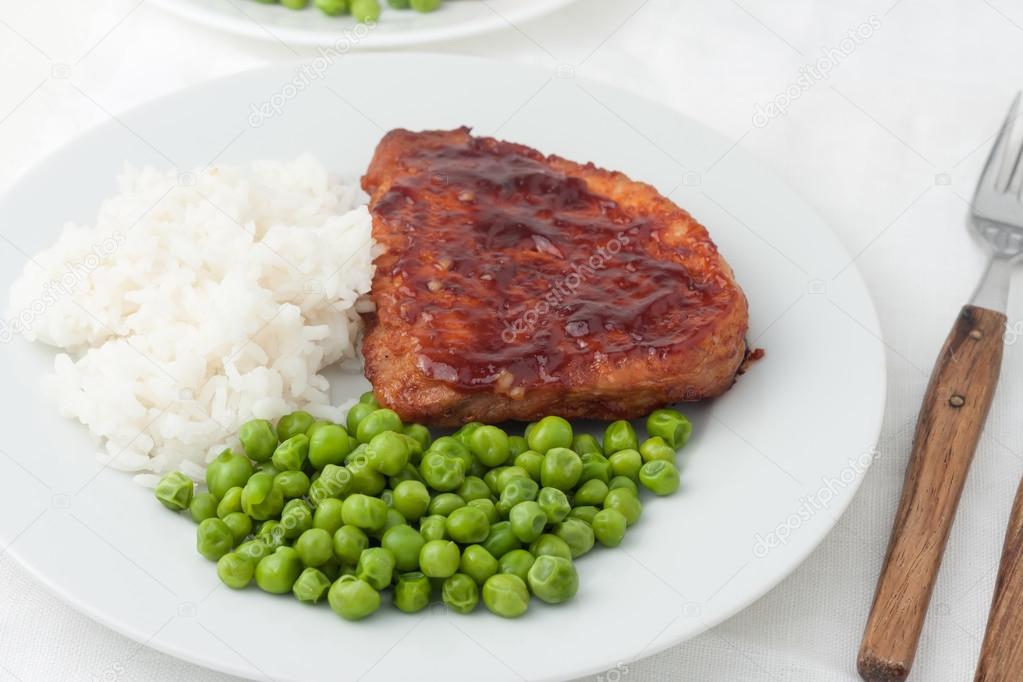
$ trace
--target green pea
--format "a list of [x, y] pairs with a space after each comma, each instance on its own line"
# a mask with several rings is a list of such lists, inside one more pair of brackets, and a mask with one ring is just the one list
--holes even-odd
[[494, 502], [488, 498], [484, 499], [478, 499], [469, 501], [466, 506], [468, 506], [477, 508], [484, 512], [489, 523], [492, 524], [496, 523], [501, 519]]
[[440, 7], [442, 0], [409, 0], [409, 3], [412, 9], [418, 12], [427, 13], [435, 11]]
[[436, 440], [426, 454], [438, 454], [461, 461], [465, 476], [481, 476], [486, 472], [486, 468], [476, 458], [469, 449], [453, 438], [449, 437], [441, 437]]
[[398, 609], [406, 613], [415, 613], [424, 609], [429, 604], [432, 590], [430, 579], [421, 572], [416, 571], [400, 575], [394, 590], [393, 602]]
[[525, 471], [532, 480], [539, 482], [541, 478], [541, 472], [544, 456], [532, 450], [526, 450], [514, 458], [514, 466]]
[[261, 419], [254, 419], [243, 424], [239, 432], [239, 439], [246, 455], [255, 462], [264, 462], [269, 461], [278, 444], [278, 439], [272, 425], [269, 421]]
[[536, 559], [529, 551], [522, 549], [516, 549], [504, 555], [499, 562], [498, 569], [500, 573], [516, 575], [525, 582], [528, 577], [528, 572]]
[[654, 436], [644, 441], [639, 448], [643, 461], [648, 462], [655, 460], [662, 460], [675, 463], [676, 452], [661, 436]]
[[618, 488], [609, 492], [605, 499], [604, 504], [604, 509], [614, 509], [622, 513], [630, 526], [638, 520], [642, 512], [642, 505], [637, 496], [626, 488]]
[[680, 449], [687, 443], [692, 431], [692, 426], [688, 419], [678, 411], [671, 409], [658, 409], [649, 415], [646, 424], [648, 433], [652, 436], [659, 436], [671, 447], [676, 450]]
[[328, 531], [318, 528], [310, 528], [302, 533], [295, 542], [294, 548], [305, 566], [310, 567], [319, 567], [325, 563], [333, 557], [333, 549], [332, 536]]
[[273, 465], [272, 461], [269, 460], [264, 462], [259, 463], [256, 467], [256, 472], [261, 472], [271, 474], [271, 478], [281, 472], [275, 467]]
[[423, 518], [420, 522], [420, 534], [426, 541], [441, 540], [448, 539], [446, 527], [446, 517], [436, 515]]
[[589, 505], [582, 505], [573, 508], [568, 517], [570, 519], [577, 519], [589, 524], [590, 524], [595, 516], [600, 510], [597, 506]]
[[375, 409], [379, 409], [381, 406], [373, 391], [367, 391], [360, 395], [358, 402], [361, 404], [366, 404], [371, 406]]
[[547, 515], [536, 501], [522, 501], [512, 507], [509, 516], [512, 529], [517, 538], [523, 542], [532, 542], [542, 534], [548, 522]]
[[489, 535], [481, 544], [491, 555], [498, 559], [508, 552], [520, 547], [521, 543], [513, 530], [510, 522], [506, 521], [502, 521], [495, 524], [491, 525]]
[[194, 482], [181, 472], [170, 472], [161, 478], [154, 491], [157, 500], [166, 507], [174, 511], [180, 511], [189, 508], [193, 498]]
[[464, 462], [456, 457], [435, 452], [432, 450], [425, 453], [420, 465], [420, 472], [428, 485], [439, 491], [452, 491], [457, 489], [464, 481], [466, 471]]
[[601, 454], [597, 453], [587, 453], [580, 457], [582, 464], [582, 469], [579, 480], [579, 484], [594, 480], [598, 480], [604, 483], [608, 483], [612, 475], [611, 467], [608, 459]]
[[217, 561], [217, 575], [224, 584], [233, 589], [241, 589], [247, 586], [252, 580], [255, 569], [255, 563], [250, 559], [235, 552], [230, 552], [220, 557]]
[[385, 532], [381, 540], [381, 546], [391, 552], [394, 557], [397, 570], [403, 572], [416, 571], [419, 567], [419, 554], [425, 541], [420, 533], [409, 525], [395, 525]]
[[526, 436], [529, 448], [539, 453], [544, 454], [555, 448], [568, 448], [572, 445], [573, 435], [572, 428], [568, 421], [560, 417], [554, 416], [546, 416], [531, 427]]
[[373, 469], [386, 476], [396, 475], [402, 471], [409, 461], [409, 447], [403, 434], [387, 431], [378, 434], [369, 442], [366, 453], [368, 465]]
[[308, 460], [312, 467], [318, 470], [322, 469], [329, 464], [339, 465], [343, 463], [344, 459], [352, 450], [352, 443], [345, 429], [339, 425], [327, 424], [315, 430], [309, 437]]
[[453, 542], [445, 540], [432, 540], [425, 543], [421, 550], [419, 559], [420, 569], [426, 576], [433, 578], [447, 578], [456, 572], [460, 563], [460, 553], [457, 545]]
[[311, 441], [316, 432], [322, 428], [329, 426], [336, 426], [333, 422], [325, 420], [317, 420], [309, 427], [305, 433], [310, 439]]
[[458, 496], [467, 502], [477, 499], [489, 499], [491, 494], [489, 487], [481, 478], [474, 476], [467, 476], [457, 491]]
[[513, 458], [530, 449], [525, 438], [521, 436], [509, 436], [508, 442], [510, 454]]
[[569, 548], [573, 559], [583, 555], [591, 550], [595, 541], [594, 531], [586, 522], [579, 519], [568, 518], [555, 528], [555, 535], [565, 541]]
[[352, 478], [351, 479], [350, 487], [351, 491], [367, 495], [379, 495], [386, 487], [388, 478], [371, 468], [364, 457], [355, 460], [350, 463], [347, 468]]
[[220, 500], [217, 506], [216, 515], [222, 519], [232, 513], [243, 511], [242, 504], [242, 500], [243, 488], [237, 486], [227, 490]]
[[210, 518], [201, 522], [197, 529], [197, 539], [196, 546], [199, 553], [210, 561], [216, 561], [231, 550], [235, 545], [235, 538], [229, 526], [222, 520], [218, 518]]
[[379, 609], [381, 601], [380, 594], [368, 583], [353, 576], [343, 575], [333, 584], [328, 592], [328, 601], [333, 611], [347, 620], [360, 620], [370, 615]]
[[609, 455], [627, 449], [638, 449], [638, 439], [635, 431], [630, 422], [623, 420], [619, 420], [613, 422], [607, 426], [604, 436], [603, 445], [604, 452]]
[[652, 460], [643, 465], [639, 474], [641, 484], [656, 495], [661, 496], [670, 495], [677, 491], [680, 485], [680, 476], [678, 470], [672, 462], [661, 460]]
[[446, 522], [446, 530], [449, 537], [459, 543], [466, 544], [483, 542], [490, 533], [490, 524], [486, 515], [483, 511], [475, 507], [464, 506], [456, 509], [448, 515]]
[[306, 567], [293, 585], [292, 592], [300, 602], [316, 604], [326, 595], [331, 585], [331, 581], [324, 573], [317, 569], [312, 567]]
[[328, 580], [330, 582], [334, 581], [342, 574], [342, 568], [339, 562], [333, 556], [329, 560], [317, 568]]
[[555, 535], [545, 533], [538, 538], [530, 545], [529, 550], [532, 555], [536, 557], [545, 556], [558, 556], [568, 559], [572, 559], [572, 551], [568, 544], [561, 538]]
[[609, 491], [619, 488], [625, 488], [638, 496], [638, 487], [633, 479], [625, 476], [615, 476], [608, 484]]
[[309, 452], [309, 438], [303, 433], [299, 433], [280, 443], [272, 456], [272, 464], [280, 471], [300, 471], [304, 466]]
[[479, 599], [479, 589], [476, 582], [469, 576], [461, 573], [456, 573], [444, 580], [442, 587], [442, 602], [458, 614], [467, 614], [472, 612], [477, 606]]
[[598, 479], [591, 479], [578, 488], [574, 497], [574, 503], [577, 505], [586, 505], [601, 506], [609, 490], [608, 484]]
[[633, 480], [638, 480], [639, 470], [644, 462], [642, 456], [637, 450], [631, 449], [627, 449], [614, 453], [609, 457], [609, 461], [612, 475], [616, 477], [623, 476]]
[[359, 423], [366, 417], [378, 408], [368, 404], [360, 403], [353, 406], [346, 415], [346, 429], [348, 434], [357, 436], [357, 428]]
[[285, 529], [277, 520], [268, 520], [261, 524], [256, 534], [256, 539], [266, 545], [270, 550], [274, 550], [284, 544], [285, 540]]
[[616, 547], [620, 544], [624, 537], [628, 523], [624, 515], [616, 509], [602, 509], [594, 517], [591, 524], [596, 540], [606, 547]]
[[582, 461], [576, 453], [566, 448], [556, 447], [546, 452], [541, 471], [541, 481], [544, 487], [552, 487], [568, 492], [577, 484], [582, 472]]
[[364, 529], [373, 530], [383, 528], [387, 520], [387, 506], [382, 500], [362, 494], [353, 494], [343, 501], [342, 516], [345, 524]]
[[274, 477], [274, 484], [282, 493], [285, 499], [292, 499], [305, 496], [308, 492], [310, 487], [310, 479], [303, 471], [283, 471]]
[[318, 506], [330, 499], [338, 499], [354, 491], [355, 482], [354, 477], [350, 470], [344, 467], [329, 464], [311, 481], [308, 494], [311, 504]]
[[218, 498], [222, 498], [229, 488], [244, 486], [254, 472], [252, 464], [246, 456], [233, 453], [230, 449], [226, 449], [208, 465], [206, 472], [206, 482], [208, 490]]
[[430, 447], [432, 442], [432, 438], [428, 428], [420, 424], [406, 424], [403, 430], [404, 434], [414, 439], [419, 443], [421, 452], [425, 452]]
[[257, 539], [253, 539], [242, 543], [235, 549], [235, 553], [251, 561], [254, 570], [256, 564], [264, 557], [270, 554], [273, 550], [265, 543], [261, 540]]
[[551, 487], [544, 487], [538, 492], [537, 501], [539, 505], [544, 511], [547, 517], [549, 523], [559, 523], [567, 517], [571, 510], [571, 506], [566, 494], [561, 490]]
[[527, 501], [536, 500], [539, 490], [539, 485], [530, 478], [522, 477], [512, 479], [503, 487], [500, 499], [497, 505], [498, 512], [507, 515], [513, 507], [522, 502]]
[[255, 569], [255, 578], [258, 587], [267, 592], [275, 594], [284, 594], [291, 591], [303, 569], [302, 563], [297, 552], [292, 548], [283, 546], [276, 549], [274, 553], [267, 556], [260, 560]]
[[395, 488], [392, 495], [394, 508], [398, 510], [408, 521], [418, 521], [426, 512], [430, 503], [430, 495], [425, 485], [419, 481], [407, 480], [398, 484]]
[[482, 588], [482, 596], [484, 603], [491, 612], [497, 615], [508, 618], [515, 618], [524, 614], [528, 608], [529, 602], [529, 593], [525, 582], [517, 576], [512, 574], [496, 574], [488, 579]]
[[430, 515], [448, 516], [458, 509], [466, 506], [465, 500], [455, 493], [441, 493], [434, 497], [429, 504], [428, 511]]
[[363, 551], [357, 563], [356, 574], [358, 578], [367, 582], [376, 590], [383, 590], [390, 584], [393, 577], [396, 565], [395, 555], [389, 550], [383, 547], [373, 547]]
[[469, 440], [470, 438], [476, 430], [484, 426], [483, 422], [477, 421], [471, 421], [473, 422], [466, 423], [452, 434], [452, 437], [467, 447], [469, 447]]
[[478, 585], [482, 585], [489, 577], [498, 572], [499, 562], [485, 548], [477, 544], [471, 544], [463, 550], [460, 562], [459, 572], [470, 576]]
[[510, 466], [502, 467], [497, 476], [496, 480], [498, 493], [502, 493], [509, 483], [516, 479], [532, 480], [527, 469], [517, 466]]
[[396, 510], [392, 508], [387, 509], [385, 524], [382, 528], [371, 531], [372, 535], [378, 539], [382, 538], [384, 533], [391, 528], [396, 526], [407, 525], [407, 520]]
[[479, 461], [488, 467], [495, 467], [504, 464], [510, 456], [510, 451], [507, 434], [496, 426], [484, 425], [475, 429], [467, 439], [466, 444]]
[[295, 411], [280, 418], [277, 425], [277, 434], [279, 441], [283, 442], [299, 434], [305, 434], [315, 421], [310, 413], [303, 411]]
[[500, 489], [498, 483], [498, 478], [502, 472], [510, 467], [502, 466], [490, 470], [485, 473], [482, 478], [491, 490], [492, 495], [500, 495]]
[[403, 425], [399, 416], [394, 411], [387, 409], [376, 409], [359, 422], [356, 432], [358, 440], [363, 443], [368, 443], [377, 435], [387, 431], [391, 431], [399, 433], [403, 433]]
[[417, 459], [414, 465], [410, 457], [410, 463], [398, 474], [394, 476], [388, 477], [388, 483], [392, 489], [396, 489], [399, 483], [406, 481], [416, 481], [422, 483], [423, 481], [417, 467], [422, 458]]
[[218, 499], [212, 493], [206, 492], [195, 494], [189, 506], [189, 511], [194, 522], [198, 523], [208, 518], [212, 518], [217, 516]]
[[410, 0], [388, 0], [388, 5], [395, 9], [408, 9], [411, 7]]
[[311, 529], [313, 524], [312, 510], [304, 500], [300, 499], [296, 499], [288, 502], [282, 510], [280, 522], [285, 531], [285, 538], [294, 540], [307, 530]]
[[223, 519], [224, 523], [228, 526], [232, 533], [234, 539], [234, 543], [239, 543], [247, 537], [252, 531], [253, 524], [251, 518], [241, 512], [235, 512], [225, 516]]
[[591, 453], [604, 455], [603, 449], [599, 441], [592, 434], [577, 434], [572, 441], [571, 449], [581, 456]]
[[367, 536], [360, 528], [349, 525], [344, 525], [333, 534], [332, 547], [335, 558], [343, 564], [355, 565], [362, 553], [369, 545], [369, 540]]
[[578, 575], [572, 561], [561, 557], [546, 555], [537, 558], [530, 569], [528, 575], [528, 584], [532, 593], [543, 601], [552, 604], [562, 603], [573, 597], [577, 593], [579, 585]]

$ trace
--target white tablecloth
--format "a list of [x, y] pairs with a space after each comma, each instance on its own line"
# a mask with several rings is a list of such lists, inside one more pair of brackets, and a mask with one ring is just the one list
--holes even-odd
[[[880, 454], [851, 507], [830, 536], [799, 570], [755, 605], [699, 638], [613, 673], [603, 679], [652, 680], [853, 680], [855, 656], [898, 496], [917, 410], [931, 364], [960, 305], [966, 301], [983, 264], [962, 225], [973, 183], [1014, 90], [1023, 84], [1023, 4], [1009, 0], [861, 0], [853, 4], [818, 0], [584, 0], [558, 14], [496, 34], [432, 48], [492, 56], [555, 67], [570, 63], [579, 75], [616, 82], [710, 124], [770, 164], [818, 208], [854, 255], [876, 299], [888, 348], [889, 394]], [[0, 16], [0, 186], [6, 186], [31, 163], [112, 114], [194, 82], [293, 57], [278, 44], [235, 38], [182, 22], [139, 0], [1, 2]], [[1023, 434], [1018, 416], [1023, 347], [1008, 345], [1001, 383], [966, 489], [922, 638], [913, 680], [972, 680], [1012, 497], [1023, 468]], [[74, 679], [121, 680], [227, 679], [135, 644], [71, 610], [5, 555], [0, 558], [0, 681]], [[1023, 302], [1010, 309], [1010, 324], [1023, 323]]]

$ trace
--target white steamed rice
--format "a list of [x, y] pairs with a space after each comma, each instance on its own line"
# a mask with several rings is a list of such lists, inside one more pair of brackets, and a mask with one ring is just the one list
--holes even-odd
[[[23, 321], [22, 336], [61, 348], [49, 384], [61, 413], [85, 423], [101, 445], [100, 460], [124, 471], [161, 473], [177, 468], [196, 478], [223, 447], [237, 444], [235, 433], [250, 418], [272, 419], [301, 408], [317, 417], [340, 421], [345, 406], [331, 406], [324, 366], [356, 357], [356, 343], [373, 271], [369, 212], [358, 206], [359, 188], [339, 183], [314, 159], [306, 155], [289, 163], [259, 162], [241, 166], [220, 165], [186, 174], [129, 168], [119, 180], [120, 192], [103, 204], [94, 227], [68, 224], [56, 244], [36, 256], [12, 288], [9, 317]], [[138, 476], [140, 482], [152, 482], [153, 476]]]

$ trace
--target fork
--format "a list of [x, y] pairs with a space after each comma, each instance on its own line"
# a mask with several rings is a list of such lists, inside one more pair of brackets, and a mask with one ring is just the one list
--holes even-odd
[[[1012, 140], [1021, 100], [1017, 94], [984, 168], [971, 205], [970, 228], [987, 248], [990, 260], [969, 304], [963, 307], [937, 359], [921, 406], [896, 518], [858, 656], [857, 665], [861, 677], [869, 682], [904, 680], [910, 672], [928, 606], [961, 493], [995, 391], [1001, 363], [1009, 287], [1013, 267], [1023, 249], [1023, 145]], [[1010, 586], [1008, 618], [1000, 618], [988, 631], [993, 643], [982, 654], [1004, 666], [1007, 653], [1023, 639], [1023, 561], [1018, 562], [1003, 554], [1002, 570], [1012, 574], [998, 584]], [[987, 680], [1023, 680], [1017, 652], [1015, 675], [977, 678]], [[1023, 530], [1019, 530], [1013, 543], [1006, 543], [1006, 552], [1021, 541]], [[1023, 528], [1023, 498], [1017, 500], [1021, 520], [1017, 528]]]

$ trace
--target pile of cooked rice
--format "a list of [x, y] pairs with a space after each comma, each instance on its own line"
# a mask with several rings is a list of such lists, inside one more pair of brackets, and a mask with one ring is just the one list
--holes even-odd
[[239, 166], [219, 165], [185, 174], [128, 168], [119, 180], [119, 193], [102, 204], [95, 226], [67, 225], [56, 244], [36, 256], [12, 288], [9, 317], [21, 321], [21, 335], [59, 348], [49, 386], [62, 414], [84, 423], [102, 444], [101, 460], [121, 470], [158, 473], [178, 469], [198, 478], [209, 460], [234, 440], [239, 427], [250, 418], [272, 419], [301, 408], [319, 418], [341, 420], [345, 406], [332, 406], [323, 367], [356, 357], [356, 343], [373, 273], [370, 219], [356, 186], [342, 184], [310, 156], [287, 163], [265, 161]]

